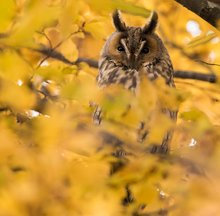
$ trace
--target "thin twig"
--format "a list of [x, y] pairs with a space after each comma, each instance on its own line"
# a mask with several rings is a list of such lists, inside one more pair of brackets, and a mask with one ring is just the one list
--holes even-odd
[[45, 34], [47, 33], [41, 32], [36, 32], [45, 36], [49, 43], [49, 49], [45, 47], [39, 50], [35, 50], [35, 51], [39, 51], [45, 55], [47, 56], [41, 60], [37, 68], [41, 66], [42, 63], [46, 60], [51, 57], [56, 59], [59, 60], [63, 61], [65, 63], [70, 64], [74, 64], [74, 63], [65, 58], [62, 54], [56, 51], [55, 50], [60, 46], [67, 40], [74, 35], [80, 33], [80, 32], [84, 32], [84, 28], [85, 24], [84, 22], [80, 28], [76, 31], [71, 33], [66, 37], [58, 43], [53, 47], [50, 38]]
[[62, 45], [62, 43], [63, 43], [71, 37], [76, 34], [83, 32], [85, 32], [84, 29], [86, 23], [84, 21], [81, 26], [79, 26], [78, 30], [69, 34], [67, 37], [62, 40], [56, 45], [52, 48], [55, 49]]
[[166, 44], [171, 47], [175, 49], [179, 50], [180, 53], [184, 56], [188, 58], [189, 60], [194, 61], [198, 63], [202, 66], [207, 69], [212, 73], [213, 73], [213, 72], [212, 68], [209, 67], [214, 65], [210, 63], [208, 63], [200, 59], [198, 59], [198, 55], [194, 54], [190, 54], [185, 51], [182, 46], [179, 45], [173, 42], [169, 41], [165, 41]]
[[47, 40], [49, 44], [49, 46], [52, 50], [52, 44], [50, 39], [45, 32], [37, 31], [37, 33], [43, 35]]
[[220, 66], [220, 64], [216, 63], [212, 63], [206, 62], [202, 60], [199, 60], [195, 59], [195, 61], [197, 61], [207, 65], [214, 66]]
[[32, 49], [32, 50], [40, 53], [44, 55], [48, 58], [52, 58], [71, 65], [75, 64], [76, 63], [69, 60], [59, 52], [53, 49], [47, 47], [43, 47], [39, 49]]

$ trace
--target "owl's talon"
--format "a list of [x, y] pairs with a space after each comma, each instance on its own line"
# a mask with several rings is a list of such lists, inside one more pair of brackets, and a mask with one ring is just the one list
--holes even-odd
[[101, 116], [102, 112], [101, 108], [98, 106], [96, 106], [96, 108], [93, 114], [93, 121], [95, 125], [100, 125], [102, 118]]
[[129, 187], [130, 186], [126, 186], [125, 190], [126, 188], [126, 196], [123, 198], [122, 203], [125, 207], [126, 206], [134, 202], [134, 198]]
[[144, 122], [140, 122], [138, 129], [139, 130], [143, 130], [145, 126], [145, 123]]

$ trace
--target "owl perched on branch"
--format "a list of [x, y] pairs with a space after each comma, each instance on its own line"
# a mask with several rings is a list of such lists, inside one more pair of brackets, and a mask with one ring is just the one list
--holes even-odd
[[141, 75], [146, 75], [151, 80], [155, 80], [158, 76], [162, 76], [170, 86], [174, 86], [173, 77], [173, 69], [170, 57], [162, 41], [155, 32], [158, 20], [158, 16], [156, 12], [153, 13], [149, 22], [143, 28], [139, 27], [130, 27], [125, 25], [121, 18], [118, 9], [113, 14], [113, 20], [116, 30], [107, 40], [103, 48], [99, 62], [99, 67], [98, 84], [101, 86], [105, 86], [114, 83], [119, 83], [124, 85], [128, 89], [135, 89], [139, 82]]
[[[121, 18], [118, 9], [113, 14], [113, 22], [116, 30], [108, 39], [104, 45], [99, 62], [99, 73], [97, 79], [99, 86], [104, 87], [113, 84], [122, 84], [125, 88], [135, 92], [141, 81], [142, 77], [146, 77], [150, 80], [154, 80], [161, 76], [169, 86], [174, 87], [173, 74], [174, 73], [172, 64], [168, 52], [159, 36], [155, 32], [158, 21], [158, 16], [156, 12], [153, 12], [149, 22], [143, 27], [133, 27], [127, 26]], [[168, 149], [168, 144], [171, 137], [171, 133], [167, 133], [161, 145], [160, 152], [166, 152]], [[176, 112], [166, 109], [162, 111], [167, 113], [171, 119], [176, 119]]]

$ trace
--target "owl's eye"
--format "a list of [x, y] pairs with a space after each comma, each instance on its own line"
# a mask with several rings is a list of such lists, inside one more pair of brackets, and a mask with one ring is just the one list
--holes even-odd
[[124, 52], [125, 50], [123, 46], [118, 46], [117, 49], [119, 52]]
[[147, 47], [143, 47], [142, 51], [141, 52], [145, 54], [149, 53], [149, 48]]

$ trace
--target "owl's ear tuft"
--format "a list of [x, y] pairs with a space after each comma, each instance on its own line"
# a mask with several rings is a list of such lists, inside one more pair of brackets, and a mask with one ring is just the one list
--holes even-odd
[[117, 31], [122, 32], [126, 31], [127, 29], [125, 24], [121, 18], [120, 16], [120, 12], [117, 10], [114, 11], [112, 16], [114, 25]]
[[146, 24], [143, 28], [143, 33], [145, 34], [154, 32], [154, 30], [155, 30], [158, 23], [158, 14], [154, 11], [153, 10], [149, 23]]

